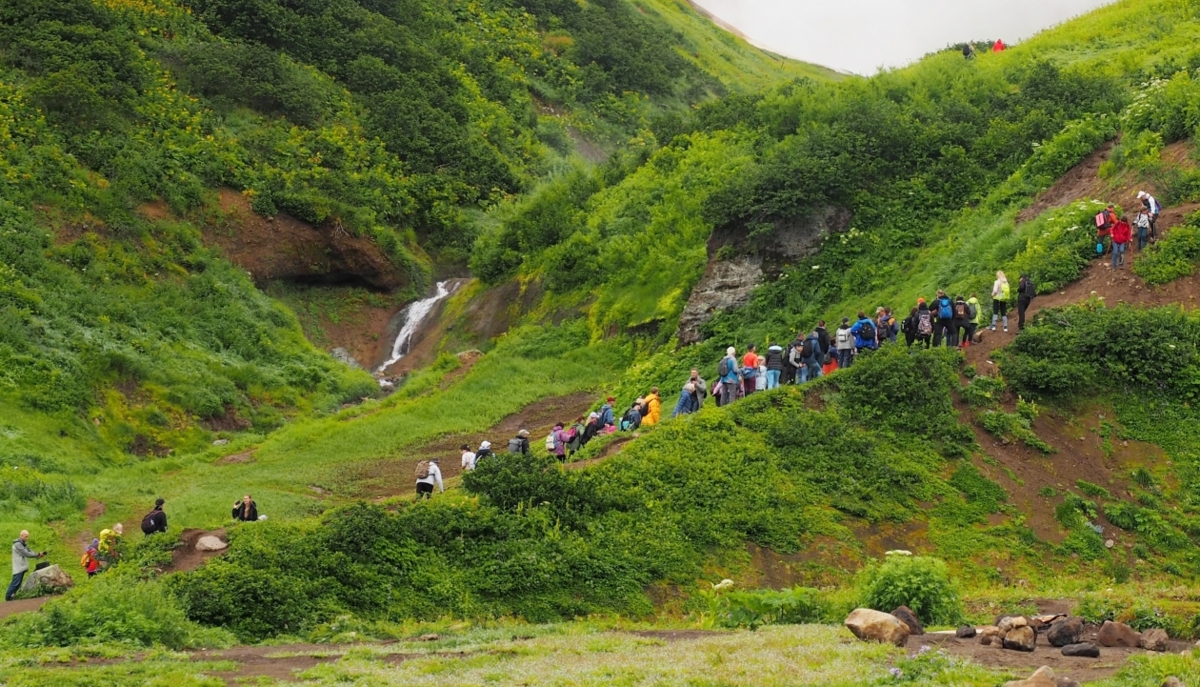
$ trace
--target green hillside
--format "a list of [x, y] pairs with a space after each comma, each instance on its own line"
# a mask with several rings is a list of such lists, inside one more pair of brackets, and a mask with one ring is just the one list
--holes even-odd
[[[747, 684], [705, 653], [719, 679], [691, 666], [669, 674], [612, 666], [534, 668], [558, 634], [586, 636], [573, 653], [642, 653], [605, 632], [663, 624], [703, 629], [839, 622], [852, 607], [910, 605], [927, 625], [978, 624], [1052, 600], [1093, 622], [1114, 618], [1193, 642], [1199, 636], [1200, 515], [1196, 400], [1200, 323], [1196, 310], [1200, 185], [1195, 158], [1199, 7], [1179, 0], [1124, 0], [1006, 49], [967, 60], [954, 47], [873, 78], [844, 78], [762, 53], [711, 26], [680, 0], [287, 3], [268, 0], [48, 0], [0, 6], [5, 179], [0, 250], [0, 461], [12, 477], [0, 485], [0, 525], [27, 530], [74, 574], [78, 544], [118, 519], [127, 525], [125, 561], [39, 611], [0, 620], [0, 682], [44, 684], [59, 678], [141, 684], [144, 667], [80, 667], [42, 676], [23, 666], [57, 656], [149, 654], [165, 680], [187, 673], [166, 651], [259, 642], [374, 642], [436, 634], [427, 663], [381, 664], [375, 643], [302, 675], [313, 682], [559, 683]], [[373, 379], [315, 350], [292, 314], [214, 245], [213, 233], [246, 231], [221, 204], [219, 191], [233, 189], [257, 213], [369, 239], [396, 271], [389, 298], [424, 294], [433, 274], [473, 274], [443, 312], [437, 360], [384, 398]], [[786, 342], [815, 324], [889, 305], [902, 318], [921, 296], [978, 293], [987, 313], [995, 271], [1031, 275], [1041, 295], [1023, 333], [988, 332], [978, 347], [925, 351], [893, 343], [812, 384], [786, 387], [666, 420], [691, 367], [711, 377], [726, 346]], [[663, 390], [663, 423], [591, 443], [563, 470], [532, 436], [535, 456], [495, 459], [459, 477], [456, 446], [486, 438], [501, 448], [515, 427], [570, 419], [609, 393], [624, 407], [655, 385]], [[827, 684], [993, 685], [1032, 672], [898, 650], [847, 654], [820, 628], [798, 640], [836, 659], [839, 671], [804, 678]], [[1140, 187], [1163, 201], [1162, 239], [1115, 272], [1096, 259], [1091, 219], [1109, 201], [1129, 210]], [[756, 265], [743, 302], [702, 312], [695, 343], [680, 342], [681, 318], [712, 270], [723, 265]], [[1107, 665], [1102, 684], [1129, 687], [1200, 675], [1197, 658], [1176, 652]], [[179, 528], [228, 532], [229, 553], [177, 573]], [[412, 499], [415, 461], [440, 455], [450, 489], [426, 502]], [[167, 499], [173, 531], [143, 539], [134, 526], [156, 494]], [[268, 521], [231, 526], [228, 502], [251, 491]], [[498, 336], [479, 323], [492, 317], [514, 323]], [[324, 275], [361, 286], [365, 273]], [[794, 684], [767, 669], [762, 684]]]

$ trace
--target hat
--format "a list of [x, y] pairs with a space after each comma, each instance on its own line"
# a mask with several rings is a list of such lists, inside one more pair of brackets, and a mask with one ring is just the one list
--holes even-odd
[[615, 402], [616, 399], [614, 397], [610, 396], [608, 397], [607, 397], [606, 401], [610, 403]]
[[917, 300], [918, 305], [926, 303], [926, 301], [923, 297], [919, 297]]
[[481, 442], [480, 447], [482, 449], [488, 449], [492, 446], [491, 445], [490, 441], [485, 440]]
[[155, 504], [156, 507], [162, 507], [165, 502], [165, 501], [162, 497], [156, 499]]
[[1137, 194], [1137, 199], [1141, 199], [1147, 196], [1148, 194], [1144, 191], [1138, 191]]
[[528, 437], [530, 433], [528, 429], [522, 429], [518, 432], [518, 436], [524, 438], [524, 437]]

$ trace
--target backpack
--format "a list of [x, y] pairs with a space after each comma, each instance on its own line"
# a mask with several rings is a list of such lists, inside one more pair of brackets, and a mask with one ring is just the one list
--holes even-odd
[[1036, 296], [1036, 289], [1034, 284], [1030, 278], [1023, 279], [1023, 286], [1021, 289], [1021, 295], [1027, 299], [1031, 299]]
[[729, 358], [725, 356], [720, 362], [718, 366], [718, 375], [721, 379], [725, 377], [730, 373], [729, 364]]
[[932, 335], [932, 318], [931, 313], [927, 310], [919, 311], [917, 317], [916, 332], [919, 337], [927, 337]]
[[557, 447], [557, 441], [554, 430], [546, 437], [545, 443], [545, 447], [547, 451], [554, 452]]
[[508, 454], [519, 454], [523, 453], [523, 443], [521, 439], [515, 437], [508, 440]]
[[1001, 284], [1001, 300], [1007, 302], [1011, 300], [1011, 287], [1010, 282], [1006, 281]]
[[844, 344], [849, 342], [851, 338], [851, 334], [849, 329], [838, 329], [836, 332], [836, 341], [838, 345]]
[[939, 319], [952, 319], [952, 311], [951, 302], [948, 297], [943, 297], [937, 301], [938, 305], [938, 315]]
[[152, 511], [144, 516], [141, 523], [141, 528], [144, 534], [148, 535], [155, 532], [155, 511]]
[[973, 322], [977, 317], [978, 312], [976, 306], [969, 302], [966, 304], [967, 308], [968, 319]]
[[955, 318], [962, 319], [967, 319], [968, 315], [968, 310], [965, 302], [960, 301], [955, 303], [954, 310]]
[[87, 569], [92, 561], [92, 552], [89, 550], [83, 554], [80, 560], [80, 564], [83, 568]]
[[1094, 219], [1096, 227], [1102, 229], [1107, 225], [1108, 221], [1107, 215], [1107, 211], [1102, 211], [1096, 215]]
[[804, 339], [800, 352], [800, 357], [802, 361], [812, 360], [815, 353], [815, 339], [811, 337]]
[[861, 324], [858, 335], [861, 340], [874, 342], [876, 337], [876, 330], [874, 325], [868, 320], [864, 320]]
[[428, 478], [431, 472], [431, 463], [427, 460], [422, 460], [417, 463], [415, 470], [416, 479], [420, 480]]

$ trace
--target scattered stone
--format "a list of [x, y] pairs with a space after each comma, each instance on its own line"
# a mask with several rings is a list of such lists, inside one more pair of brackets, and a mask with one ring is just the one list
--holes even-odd
[[972, 626], [964, 626], [957, 629], [956, 633], [956, 637], [966, 639], [974, 638], [977, 634], [976, 628]]
[[1178, 678], [1173, 676], [1170, 676], [1165, 679], [1161, 686], [1162, 687], [1185, 687], [1184, 683]]
[[1055, 677], [1054, 680], [1056, 687], [1082, 687], [1081, 683], [1069, 677]]
[[1072, 617], [1054, 622], [1046, 633], [1047, 640], [1050, 645], [1056, 647], [1062, 647], [1078, 643], [1083, 631], [1083, 619], [1076, 617]]
[[1004, 684], [1004, 687], [1057, 687], [1055, 682], [1053, 670], [1047, 666], [1043, 666], [1036, 671], [1028, 678], [1024, 680], [1010, 681]]
[[1100, 646], [1109, 647], [1119, 647], [1138, 648], [1141, 635], [1126, 624], [1112, 621], [1105, 621], [1097, 634], [1097, 642]]
[[1002, 632], [1006, 632], [1019, 627], [1029, 626], [1028, 620], [1023, 616], [1005, 616], [999, 620], [998, 619], [997, 625]]
[[1144, 649], [1157, 652], [1165, 652], [1167, 648], [1169, 637], [1165, 630], [1158, 628], [1151, 628], [1142, 633], [1139, 642], [1139, 646]]
[[198, 539], [194, 546], [195, 550], [203, 552], [212, 552], [224, 550], [228, 547], [228, 544], [217, 537], [213, 535], [206, 535]]
[[425, 634], [418, 637], [418, 641], [428, 642], [431, 641], [436, 641], [440, 640], [440, 634]]
[[844, 622], [847, 628], [858, 638], [865, 641], [874, 641], [902, 646], [906, 643], [909, 633], [909, 629], [907, 625], [892, 615], [870, 609], [860, 608], [853, 611]]
[[912, 610], [906, 606], [902, 605], [892, 611], [892, 615], [908, 626], [911, 635], [924, 635], [924, 629], [920, 621]]
[[984, 646], [993, 645], [1000, 646], [1003, 634], [996, 625], [984, 626], [978, 630], [979, 643]]
[[1032, 628], [1026, 625], [1014, 628], [1004, 635], [1003, 644], [1003, 648], [1011, 650], [1029, 652], [1034, 651], [1036, 640], [1036, 634]]
[[60, 566], [55, 564], [38, 570], [34, 570], [27, 574], [21, 586], [21, 591], [29, 592], [40, 588], [48, 591], [55, 592], [68, 589], [74, 586], [74, 580]]
[[330, 350], [330, 355], [336, 360], [354, 369], [362, 369], [361, 365], [350, 353], [347, 349], [340, 347]]
[[212, 446], [224, 446], [230, 443], [228, 439], [217, 439], [212, 442]]
[[1061, 651], [1064, 656], [1077, 657], [1098, 658], [1100, 655], [1100, 649], [1094, 644], [1085, 642], [1083, 643], [1074, 643], [1063, 646]]

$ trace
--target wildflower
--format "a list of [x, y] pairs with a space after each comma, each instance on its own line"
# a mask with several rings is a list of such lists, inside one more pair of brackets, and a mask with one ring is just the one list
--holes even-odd
[[729, 588], [734, 586], [734, 582], [730, 579], [726, 578], [713, 586], [714, 591], [721, 591]]
[[902, 673], [901, 669], [897, 667], [892, 667], [889, 672], [893, 677], [897, 678], [901, 677]]

